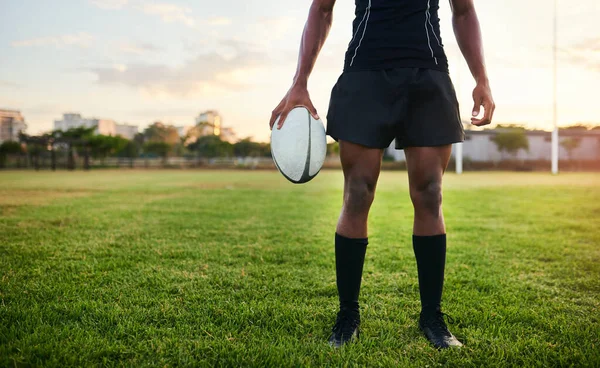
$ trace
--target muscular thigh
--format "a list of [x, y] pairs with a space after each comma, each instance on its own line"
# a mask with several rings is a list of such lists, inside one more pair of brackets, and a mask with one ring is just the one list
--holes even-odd
[[346, 141], [340, 141], [340, 157], [343, 170], [346, 181], [351, 180], [360, 180], [370, 184], [375, 185], [377, 181], [381, 167], [381, 162], [383, 153], [383, 149], [370, 148], [357, 144]]
[[451, 155], [452, 145], [443, 145], [445, 146], [427, 147], [409, 147], [405, 148], [405, 153], [410, 185], [412, 189], [436, 183], [441, 184], [443, 174], [448, 164]]

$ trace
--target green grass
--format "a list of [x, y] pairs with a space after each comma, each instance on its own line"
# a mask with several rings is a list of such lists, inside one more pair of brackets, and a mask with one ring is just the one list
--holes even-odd
[[275, 172], [159, 171], [123, 171], [77, 172], [0, 172], [0, 366], [407, 366], [502, 367], [600, 366], [600, 174], [589, 174], [473, 173], [445, 176], [444, 203], [449, 243], [444, 308], [457, 322], [450, 329], [466, 344], [463, 349], [438, 352], [429, 346], [416, 327], [419, 308], [416, 271], [411, 242], [412, 209], [407, 192], [407, 180], [405, 172], [383, 172], [370, 219], [370, 239], [361, 294], [363, 323], [360, 342], [335, 351], [325, 343], [336, 314], [337, 296], [335, 285], [333, 236], [341, 201], [342, 175], [336, 171], [325, 171], [307, 185], [291, 185]]

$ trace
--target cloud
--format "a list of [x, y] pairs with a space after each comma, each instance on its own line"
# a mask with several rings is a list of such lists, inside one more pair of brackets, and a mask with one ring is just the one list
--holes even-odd
[[[132, 8], [145, 14], [153, 16], [158, 16], [164, 23], [180, 23], [190, 27], [195, 27], [197, 21], [191, 16], [192, 10], [188, 7], [181, 6], [165, 2], [159, 3], [142, 0], [134, 0], [130, 2], [129, 0], [88, 0], [94, 5], [102, 9], [111, 10], [116, 10], [121, 9], [130, 4]], [[231, 24], [231, 19], [223, 17], [215, 17], [209, 19], [205, 24], [216, 26]]]
[[97, 83], [108, 85], [123, 85], [139, 89], [153, 95], [188, 96], [214, 90], [236, 90], [249, 87], [248, 81], [256, 70], [264, 67], [264, 62], [269, 58], [266, 54], [248, 49], [237, 49], [225, 55], [216, 52], [200, 55], [179, 67], [170, 67], [166, 65], [154, 64], [143, 64], [113, 65], [109, 67], [103, 67], [87, 69], [97, 75]]
[[127, 65], [123, 64], [114, 64], [113, 67], [113, 69], [117, 71], [122, 73], [126, 71], [127, 69]]
[[22, 108], [23, 102], [22, 100], [19, 100], [12, 98], [13, 96], [8, 94], [4, 95], [0, 93], [0, 101], [2, 101], [0, 107], [0, 109], [8, 109], [13, 110]]
[[121, 9], [127, 5], [128, 4], [128, 0], [90, 0], [90, 3], [102, 9], [111, 10], [117, 10]]
[[184, 117], [188, 120], [192, 120], [192, 117], [198, 114], [198, 109], [194, 108], [174, 106], [158, 106], [154, 108], [135, 109], [127, 110], [123, 111], [128, 115], [147, 120], [153, 119], [164, 120], [172, 120], [164, 117]]
[[255, 32], [262, 35], [261, 37], [270, 40], [281, 40], [289, 37], [292, 31], [294, 35], [299, 36], [302, 30], [302, 25], [305, 20], [300, 18], [296, 18], [291, 16], [277, 16], [273, 17], [261, 17], [253, 26]]
[[14, 47], [35, 47], [52, 46], [59, 48], [70, 46], [84, 48], [89, 48], [92, 44], [94, 40], [93, 36], [85, 32], [80, 32], [76, 34], [70, 34], [58, 36], [49, 36], [26, 40], [15, 41], [10, 44]]
[[117, 46], [120, 51], [124, 53], [135, 54], [139, 55], [150, 52], [159, 51], [160, 48], [152, 44], [148, 43], [142, 43], [122, 42]]
[[582, 53], [566, 53], [561, 58], [569, 63], [581, 66], [589, 70], [593, 71], [600, 72], [600, 57], [596, 56], [596, 57], [592, 56]]
[[[547, 45], [535, 47], [517, 46], [502, 51], [490, 52], [486, 54], [487, 58], [496, 65], [512, 68], [523, 69], [552, 68], [553, 64], [553, 48]], [[564, 62], [571, 64], [582, 66], [590, 70], [600, 71], [600, 38], [585, 40], [579, 43], [568, 46], [558, 47], [557, 54], [560, 68]]]
[[8, 81], [2, 80], [0, 80], [0, 88], [15, 89], [21, 88], [22, 87], [20, 84]]
[[572, 50], [590, 52], [594, 52], [599, 53], [600, 51], [600, 37], [598, 38], [588, 39], [571, 47]]
[[60, 116], [63, 112], [69, 109], [64, 106], [58, 106], [51, 104], [39, 104], [41, 105], [26, 106], [22, 109], [24, 115], [29, 114], [39, 114], [56, 115]]
[[211, 17], [213, 18], [209, 18], [206, 22], [206, 24], [213, 26], [221, 26], [228, 25], [232, 24], [232, 20], [231, 18], [223, 17]]
[[190, 15], [192, 11], [189, 8], [167, 3], [146, 3], [137, 8], [149, 15], [154, 15], [159, 17], [166, 23], [181, 23], [189, 27], [194, 27], [196, 23], [194, 19]]
[[594, 38], [592, 39], [588, 39], [569, 47], [559, 50], [559, 54], [561, 59], [573, 64], [582, 66], [589, 70], [600, 72], [600, 38]]

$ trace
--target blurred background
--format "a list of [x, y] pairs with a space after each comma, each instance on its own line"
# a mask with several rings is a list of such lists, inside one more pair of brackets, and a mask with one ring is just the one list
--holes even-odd
[[[264, 1], [259, 3], [239, 0], [203, 1], [88, 0], [22, 1], [0, 0], [0, 114], [2, 121], [0, 140], [32, 145], [28, 152], [41, 155], [41, 166], [49, 167], [56, 148], [58, 165], [83, 164], [89, 154], [90, 165], [128, 165], [115, 159], [128, 158], [130, 166], [192, 166], [220, 156], [222, 165], [247, 165], [233, 159], [241, 157], [266, 157], [252, 161], [251, 165], [269, 165], [269, 113], [289, 88], [295, 70], [299, 43], [311, 1]], [[600, 32], [596, 24], [600, 5], [594, 0], [571, 2], [532, 0], [509, 0], [501, 2], [475, 1], [483, 32], [488, 70], [497, 107], [492, 128], [474, 129], [468, 122], [471, 113], [473, 80], [456, 44], [452, 30], [450, 5], [442, 0], [439, 13], [443, 38], [468, 135], [462, 152], [465, 168], [498, 168], [507, 160], [520, 161], [510, 167], [546, 169], [551, 157], [551, 132], [556, 124], [562, 128], [557, 152], [564, 169], [593, 169], [600, 156], [600, 110], [597, 87], [600, 83]], [[309, 91], [322, 118], [326, 116], [330, 92], [343, 67], [344, 52], [351, 37], [354, 2], [341, 0], [336, 3], [333, 28], [309, 82]], [[404, 153], [389, 149], [385, 158], [402, 162]], [[17, 145], [2, 148], [3, 156], [19, 154]], [[4, 165], [22, 166], [27, 161], [4, 158]], [[60, 134], [74, 128], [88, 128], [92, 130]], [[90, 135], [121, 136], [120, 141]], [[69, 158], [69, 145], [73, 145], [73, 158]], [[23, 132], [32, 138], [19, 137]], [[26, 164], [34, 165], [30, 156]], [[336, 154], [333, 144], [329, 153]]]

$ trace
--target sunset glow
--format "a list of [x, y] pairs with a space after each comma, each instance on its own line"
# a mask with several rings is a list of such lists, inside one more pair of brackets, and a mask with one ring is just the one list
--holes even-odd
[[[295, 69], [299, 42], [310, 1], [262, 1], [226, 0], [215, 2], [165, 0], [161, 2], [138, 0], [23, 0], [0, 2], [0, 13], [4, 15], [0, 27], [0, 107], [21, 110], [27, 122], [29, 134], [52, 130], [52, 121], [69, 111], [144, 127], [156, 120], [189, 126], [200, 111], [215, 109], [223, 115], [223, 126], [233, 127], [239, 137], [252, 136], [259, 141], [269, 138], [268, 120], [270, 113], [289, 87]], [[522, 123], [531, 128], [552, 129], [552, 2], [541, 0], [507, 0], [502, 2], [476, 1], [483, 32], [488, 70], [497, 106], [495, 123]], [[600, 124], [600, 105], [598, 101], [600, 78], [600, 29], [597, 24], [600, 8], [598, 0], [583, 0], [575, 3], [559, 0], [559, 33], [558, 114], [559, 126], [580, 122]], [[354, 1], [337, 0], [333, 28], [310, 80], [309, 90], [321, 117], [326, 115], [330, 91], [342, 70], [344, 53], [351, 35]], [[470, 116], [473, 81], [456, 45], [452, 31], [450, 9], [447, 2], [442, 2], [440, 13], [443, 38], [464, 119]]]

